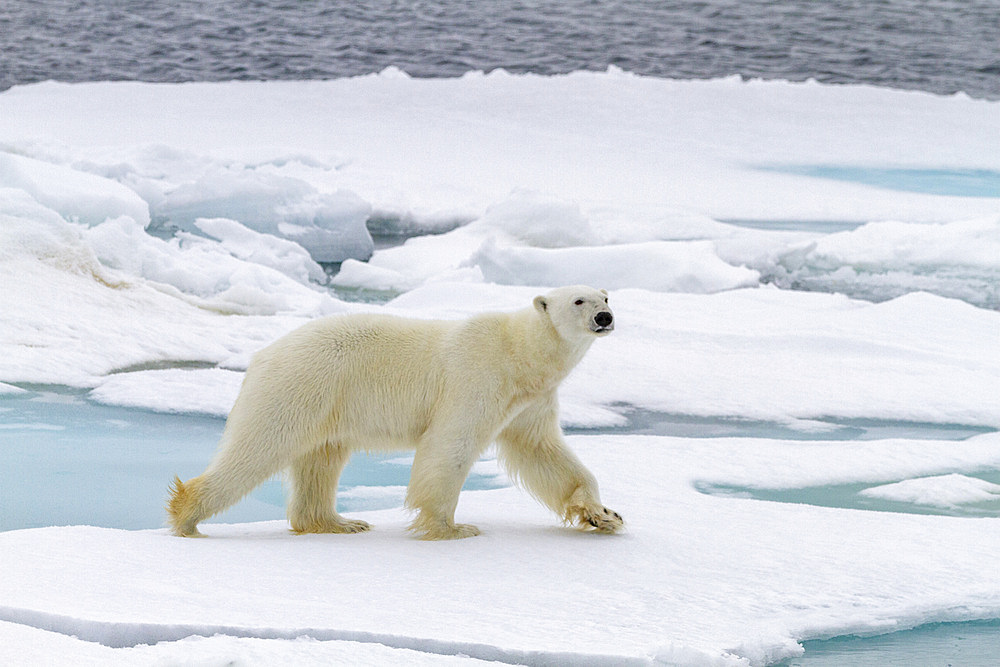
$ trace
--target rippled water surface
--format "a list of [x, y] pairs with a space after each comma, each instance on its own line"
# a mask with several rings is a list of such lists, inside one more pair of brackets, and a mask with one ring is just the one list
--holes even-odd
[[948, 93], [961, 90], [978, 97], [1000, 98], [1000, 4], [995, 0], [799, 0], [777, 3], [766, 0], [684, 2], [672, 0], [574, 0], [495, 2], [377, 0], [306, 2], [283, 0], [172, 0], [168, 2], [148, 0], [7, 0], [0, 4], [0, 87], [49, 79], [68, 81], [119, 80], [173, 81], [251, 79], [318, 79], [364, 74], [395, 65], [416, 76], [455, 76], [470, 70], [504, 69], [547, 74], [615, 66], [641, 74], [680, 78], [704, 78], [730, 75], [876, 85]]

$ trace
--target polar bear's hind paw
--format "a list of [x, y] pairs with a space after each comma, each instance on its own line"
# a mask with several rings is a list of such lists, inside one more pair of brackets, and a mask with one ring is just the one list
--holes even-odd
[[359, 520], [347, 520], [345, 519], [338, 525], [336, 530], [330, 532], [347, 533], [356, 533], [371, 531], [371, 525], [365, 521]]
[[462, 539], [477, 536], [481, 534], [479, 528], [474, 525], [468, 524], [454, 524], [446, 522], [435, 522], [428, 525], [418, 520], [413, 523], [410, 527], [411, 532], [417, 533], [421, 539], [434, 541], [439, 540], [449, 540]]
[[371, 530], [371, 525], [364, 521], [358, 520], [350, 520], [339, 517], [335, 520], [329, 520], [313, 521], [308, 523], [292, 522], [292, 531], [298, 534], [319, 533], [351, 534], [365, 532]]

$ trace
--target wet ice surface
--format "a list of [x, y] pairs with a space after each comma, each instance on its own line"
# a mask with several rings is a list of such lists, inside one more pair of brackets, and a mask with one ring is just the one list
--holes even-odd
[[889, 665], [906, 666], [951, 666], [988, 667], [996, 663], [998, 635], [1000, 635], [1000, 620], [963, 623], [930, 624], [910, 630], [870, 637], [850, 636], [804, 642], [805, 655], [779, 663], [784, 667], [881, 667]]
[[[225, 420], [209, 416], [161, 413], [96, 404], [84, 398], [84, 392], [60, 387], [28, 386], [29, 393], [0, 397], [0, 530], [69, 525], [87, 525], [137, 530], [164, 526], [167, 486], [175, 474], [186, 480], [202, 472], [215, 450]], [[355, 454], [341, 477], [338, 507], [344, 513], [402, 506], [412, 454]], [[210, 520], [218, 524], [281, 519], [285, 518], [283, 481], [273, 478], [253, 491], [246, 499]], [[465, 489], [495, 488], [507, 484], [491, 459], [475, 465]]]
[[[25, 385], [28, 392], [0, 398], [0, 530], [78, 524], [130, 529], [161, 527], [167, 484], [174, 474], [185, 480], [200, 473], [214, 452], [225, 420], [209, 416], [159, 413], [98, 404], [85, 399], [85, 392], [61, 387]], [[620, 407], [629, 419], [625, 426], [597, 428], [567, 427], [569, 434], [637, 434], [702, 438], [745, 437], [815, 440], [866, 440], [886, 438], [964, 439], [993, 430], [962, 425], [854, 420], [808, 423], [807, 427], [755, 421], [664, 414]], [[338, 507], [343, 513], [401, 506], [413, 454], [395, 454], [355, 454], [341, 477]], [[1000, 498], [954, 507], [935, 508], [858, 495], [872, 484], [852, 484], [788, 490], [747, 489], [712, 485], [698, 487], [705, 493], [834, 506], [961, 515], [987, 515], [1000, 511]], [[284, 491], [280, 478], [260, 485], [248, 498], [210, 521], [221, 523], [284, 519]], [[475, 466], [464, 489], [484, 489], [510, 485], [491, 456]], [[1000, 482], [1000, 471], [977, 477]]]
[[[995, 517], [1000, 515], [1000, 469], [990, 469], [963, 474], [951, 473], [946, 476], [955, 478], [943, 481], [939, 478], [912, 478], [880, 485], [869, 483], [833, 484], [790, 489], [772, 489], [697, 483], [696, 488], [705, 493], [720, 496], [863, 510], [964, 517]], [[908, 495], [881, 491], [889, 485], [916, 488], [922, 486], [931, 488], [919, 495]]]
[[965, 197], [1000, 197], [1000, 171], [984, 169], [930, 169], [821, 165], [788, 165], [782, 166], [764, 167], [768, 170], [817, 178], [857, 183], [893, 190]]
[[741, 418], [711, 417], [667, 413], [620, 405], [609, 406], [623, 415], [626, 421], [622, 425], [593, 428], [567, 427], [567, 433], [624, 433], [689, 437], [756, 437], [797, 440], [871, 440], [893, 438], [960, 440], [995, 430], [989, 427], [942, 423], [927, 423], [892, 420], [838, 418], [799, 420], [790, 420], [785, 423]]

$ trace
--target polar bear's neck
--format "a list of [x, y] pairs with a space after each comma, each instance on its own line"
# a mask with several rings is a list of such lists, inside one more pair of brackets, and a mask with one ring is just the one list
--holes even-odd
[[517, 350], [516, 355], [528, 361], [536, 372], [557, 384], [581, 361], [595, 339], [587, 334], [572, 341], [562, 337], [548, 318], [542, 315], [535, 308], [531, 308], [511, 314], [509, 331]]

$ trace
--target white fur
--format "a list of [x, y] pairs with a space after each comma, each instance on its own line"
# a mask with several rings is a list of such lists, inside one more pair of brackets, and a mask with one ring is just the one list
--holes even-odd
[[287, 514], [296, 532], [357, 532], [370, 528], [365, 522], [347, 520], [335, 512], [335, 494], [340, 473], [353, 451], [416, 449], [406, 502], [417, 514], [410, 528], [427, 539], [459, 538], [479, 534], [474, 526], [453, 523], [459, 492], [472, 465], [490, 444], [496, 441], [500, 459], [513, 478], [566, 521], [609, 533], [622, 528], [622, 517], [601, 505], [595, 479], [565, 444], [558, 422], [556, 388], [598, 337], [612, 330], [606, 292], [583, 286], [558, 288], [534, 300], [534, 307], [511, 313], [482, 314], [463, 321], [410, 320], [383, 315], [347, 315], [318, 319], [295, 330], [255, 355], [225, 427], [217, 454], [203, 474], [185, 483], [175, 480], [168, 511], [175, 535], [198, 536], [197, 524], [234, 503], [278, 471], [290, 468], [292, 487]]

